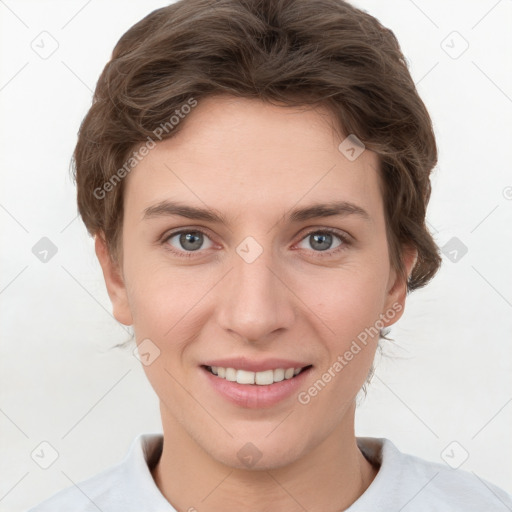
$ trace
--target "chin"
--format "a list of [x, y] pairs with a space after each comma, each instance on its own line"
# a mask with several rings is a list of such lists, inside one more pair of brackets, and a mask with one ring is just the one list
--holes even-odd
[[211, 454], [217, 461], [233, 469], [251, 471], [261, 471], [274, 470], [285, 467], [296, 461], [300, 457], [296, 450], [285, 452], [279, 452], [273, 449], [262, 447], [260, 448], [251, 442], [247, 442], [240, 447], [234, 454], [231, 449], [221, 453], [215, 453]]

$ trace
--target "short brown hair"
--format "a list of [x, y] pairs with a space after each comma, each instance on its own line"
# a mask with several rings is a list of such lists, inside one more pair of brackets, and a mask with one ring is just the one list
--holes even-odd
[[[80, 128], [73, 160], [79, 211], [90, 234], [104, 237], [113, 260], [119, 262], [123, 211], [123, 180], [100, 198], [96, 192], [121, 169], [134, 149], [152, 137], [156, 127], [167, 122], [171, 115], [192, 97], [197, 100], [220, 93], [292, 106], [321, 105], [328, 108], [345, 134], [354, 134], [379, 157], [390, 257], [392, 266], [405, 277], [402, 250], [406, 244], [418, 250], [417, 262], [407, 283], [409, 291], [425, 285], [436, 273], [441, 263], [440, 252], [426, 226], [425, 214], [431, 191], [430, 174], [437, 162], [437, 149], [431, 119], [416, 89], [396, 37], [374, 17], [342, 0], [181, 0], [151, 13], [128, 30], [118, 42], [97, 83], [93, 103]], [[162, 138], [170, 137], [180, 131], [181, 123]]]

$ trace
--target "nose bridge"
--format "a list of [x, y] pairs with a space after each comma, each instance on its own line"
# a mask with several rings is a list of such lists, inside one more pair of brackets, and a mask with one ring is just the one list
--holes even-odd
[[294, 313], [290, 293], [277, 276], [279, 265], [273, 256], [273, 252], [270, 246], [270, 236], [265, 238], [269, 245], [265, 246], [252, 237], [247, 237], [237, 246], [232, 258], [232, 264], [233, 268], [227, 279], [218, 304], [219, 323], [224, 329], [229, 330], [248, 340], [255, 341], [260, 340], [278, 329], [288, 327], [293, 323]]

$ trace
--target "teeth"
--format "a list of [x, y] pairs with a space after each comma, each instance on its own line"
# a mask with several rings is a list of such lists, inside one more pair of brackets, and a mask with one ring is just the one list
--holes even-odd
[[236, 379], [237, 383], [242, 384], [254, 384], [255, 382], [255, 373], [253, 372], [243, 370], [240, 370], [236, 371]]
[[285, 370], [283, 369], [275, 369], [273, 372], [273, 378], [274, 382], [278, 382], [284, 380], [285, 376]]
[[[274, 379], [273, 370], [266, 370], [268, 371], [257, 372], [253, 375], [255, 375], [255, 383], [259, 385], [268, 385], [273, 383]], [[252, 372], [246, 372], [249, 373], [254, 373]], [[239, 382], [238, 379], [237, 382]]]
[[297, 375], [301, 372], [302, 368], [280, 368], [272, 370], [268, 370], [259, 372], [254, 372], [243, 370], [237, 370], [233, 368], [227, 368], [212, 366], [210, 368], [212, 373], [223, 379], [241, 384], [245, 384], [268, 385], [285, 380], [288, 380]]
[[236, 381], [237, 379], [236, 374], [237, 376], [237, 370], [236, 370], [232, 368], [226, 368], [225, 379], [229, 381]]

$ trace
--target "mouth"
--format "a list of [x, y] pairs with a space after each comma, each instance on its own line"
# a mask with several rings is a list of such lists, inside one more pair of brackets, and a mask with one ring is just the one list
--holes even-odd
[[268, 386], [280, 382], [293, 379], [312, 368], [312, 364], [302, 367], [278, 368], [255, 372], [236, 368], [215, 366], [201, 365], [206, 371], [220, 379], [243, 385], [256, 386]]
[[281, 359], [269, 359], [257, 362], [248, 360], [242, 357], [223, 360], [208, 361], [200, 366], [200, 371], [204, 375], [206, 384], [225, 400], [238, 407], [246, 409], [269, 409], [292, 398], [305, 384], [314, 367], [297, 361]]

